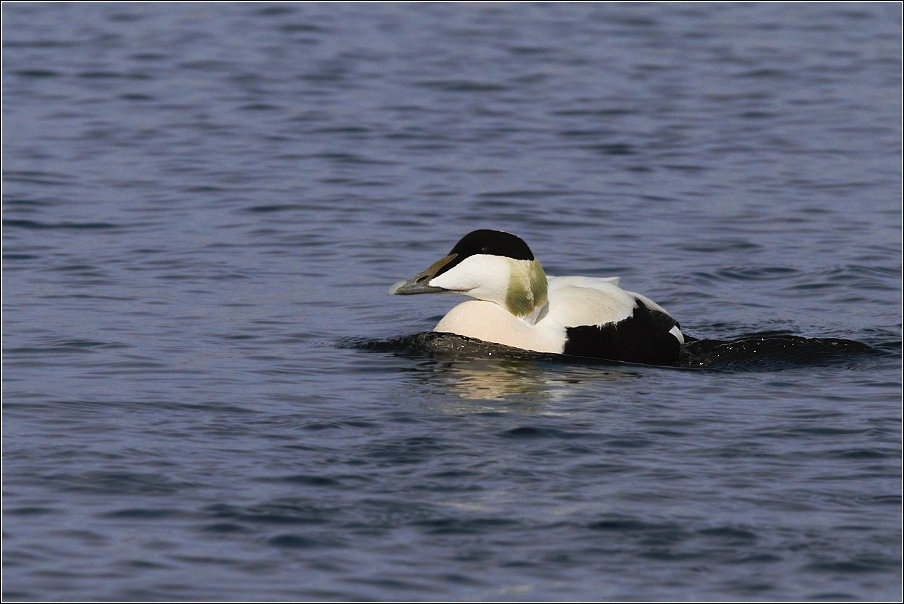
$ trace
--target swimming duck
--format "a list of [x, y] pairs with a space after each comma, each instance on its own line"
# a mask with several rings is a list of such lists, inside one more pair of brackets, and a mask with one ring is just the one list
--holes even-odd
[[388, 294], [395, 295], [452, 292], [475, 298], [455, 306], [437, 325], [433, 331], [450, 333], [530, 351], [588, 357], [648, 364], [673, 364], [678, 360], [679, 348], [686, 341], [678, 323], [665, 310], [645, 296], [623, 290], [618, 286], [619, 278], [561, 277], [547, 276], [526, 243], [514, 234], [492, 230], [476, 230], [463, 237], [447, 255], [413, 278], [393, 285]]

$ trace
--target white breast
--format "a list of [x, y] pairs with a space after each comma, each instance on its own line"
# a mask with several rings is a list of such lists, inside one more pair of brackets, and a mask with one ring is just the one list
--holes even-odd
[[451, 333], [517, 348], [539, 352], [559, 353], [563, 352], [566, 336], [564, 326], [542, 319], [533, 325], [513, 315], [496, 303], [479, 300], [470, 300], [458, 305], [449, 312], [433, 330], [438, 332]]

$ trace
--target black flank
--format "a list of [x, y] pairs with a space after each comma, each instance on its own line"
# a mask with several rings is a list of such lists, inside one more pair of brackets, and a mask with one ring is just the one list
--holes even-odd
[[637, 305], [631, 316], [619, 322], [598, 326], [587, 326], [571, 327], [566, 329], [567, 338], [563, 354], [656, 365], [674, 365], [678, 362], [680, 345], [677, 338], [668, 331], [678, 324], [669, 314], [650, 309], [640, 300], [636, 300]]

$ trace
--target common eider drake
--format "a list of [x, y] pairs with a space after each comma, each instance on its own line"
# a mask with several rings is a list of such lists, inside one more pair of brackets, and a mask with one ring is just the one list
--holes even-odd
[[619, 278], [561, 277], [547, 276], [526, 243], [514, 234], [491, 230], [476, 230], [463, 237], [447, 255], [413, 278], [394, 285], [387, 293], [402, 295], [451, 292], [475, 298], [455, 306], [433, 330], [526, 350], [649, 364], [668, 365], [677, 362], [680, 348], [685, 340], [677, 321], [658, 305], [644, 296], [621, 289], [618, 285]]

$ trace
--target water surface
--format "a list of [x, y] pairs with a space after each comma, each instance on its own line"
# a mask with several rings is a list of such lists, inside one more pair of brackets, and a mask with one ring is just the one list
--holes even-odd
[[[762, 600], [901, 599], [901, 10], [899, 4], [474, 5], [51, 4], [3, 4], [3, 596], [5, 600], [475, 600]], [[418, 273], [474, 228], [499, 228], [522, 236], [551, 275], [622, 276], [622, 285], [662, 304], [695, 338], [733, 342], [759, 337], [837, 339], [868, 345], [870, 353], [745, 362], [696, 369], [579, 362], [386, 346], [428, 331], [458, 299], [444, 296], [386, 297], [388, 285]]]

